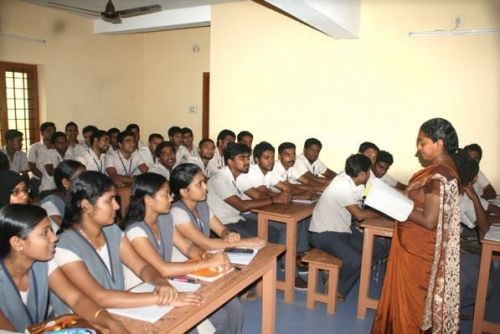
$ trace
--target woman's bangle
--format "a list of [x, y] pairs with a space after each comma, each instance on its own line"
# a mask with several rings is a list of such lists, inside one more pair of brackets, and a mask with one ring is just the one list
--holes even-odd
[[101, 308], [97, 310], [94, 315], [94, 320], [97, 320], [97, 318], [103, 311], [107, 311], [106, 310], [105, 308]]

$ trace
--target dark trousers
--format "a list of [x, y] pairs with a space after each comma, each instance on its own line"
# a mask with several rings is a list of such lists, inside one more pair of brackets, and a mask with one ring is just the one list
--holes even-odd
[[227, 303], [210, 316], [209, 318], [216, 330], [216, 334], [242, 334], [244, 315], [242, 306], [238, 298], [234, 298]]
[[[466, 252], [461, 251], [460, 256], [460, 292], [461, 306], [462, 308], [472, 306], [475, 302], [480, 262], [480, 254], [473, 254]], [[491, 280], [489, 280], [487, 290], [487, 298], [491, 297], [493, 290], [493, 286]]]
[[[258, 235], [257, 215], [252, 213], [248, 214], [244, 214], [243, 216], [246, 220], [241, 220], [235, 223], [227, 224], [225, 225], [227, 229], [234, 230], [238, 232], [243, 238], [254, 237]], [[269, 224], [268, 227], [268, 241], [272, 243], [280, 243], [280, 231], [276, 227]]]

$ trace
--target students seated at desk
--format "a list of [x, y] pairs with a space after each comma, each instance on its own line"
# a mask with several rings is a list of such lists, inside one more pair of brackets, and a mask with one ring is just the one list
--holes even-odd
[[5, 147], [1, 149], [0, 148], [0, 152], [6, 153], [5, 154], [8, 159], [10, 171], [11, 170], [23, 175], [28, 180], [28, 174], [29, 168], [28, 161], [26, 153], [22, 151], [23, 141], [23, 133], [15, 129], [11, 129], [6, 131], [4, 136], [5, 142]]
[[159, 174], [163, 176], [168, 180], [169, 180], [171, 172], [176, 164], [176, 158], [175, 147], [173, 143], [165, 141], [159, 144], [156, 148], [155, 153], [157, 162], [149, 169], [149, 172]]
[[[79, 289], [102, 307], [109, 308], [123, 308], [144, 306], [157, 304], [178, 306], [189, 305], [197, 305], [201, 303], [201, 298], [198, 294], [184, 293], [179, 293], [165, 281], [163, 277], [157, 270], [142, 259], [140, 255], [136, 252], [124, 234], [114, 222], [116, 211], [119, 207], [115, 199], [116, 191], [111, 179], [104, 174], [92, 171], [87, 171], [78, 176], [73, 182], [70, 188], [70, 199], [61, 228], [55, 256], [55, 261], [73, 284]], [[155, 286], [155, 291], [151, 293], [133, 293], [125, 291], [123, 263], [141, 279]], [[56, 298], [53, 305], [56, 313], [61, 314], [67, 313], [67, 306]]]
[[42, 172], [39, 168], [39, 160], [43, 160], [47, 150], [52, 147], [51, 140], [52, 135], [56, 130], [55, 124], [52, 122], [45, 122], [40, 125], [40, 133], [41, 141], [33, 144], [29, 148], [27, 156], [28, 160], [28, 164], [32, 175], [30, 179], [30, 183], [31, 195], [34, 197], [38, 197], [39, 192], [39, 188], [41, 181], [42, 176]]
[[223, 129], [225, 130], [220, 131], [217, 137], [215, 150], [213, 158], [209, 162], [208, 166], [207, 166], [209, 170], [211, 175], [225, 167], [225, 163], [224, 154], [226, 147], [230, 144], [234, 143], [236, 139], [236, 134], [232, 131], [227, 129]]
[[76, 313], [88, 321], [95, 323], [109, 330], [114, 334], [129, 332], [105, 310], [95, 303], [71, 283], [57, 266], [53, 260], [55, 245], [57, 238], [51, 228], [45, 210], [36, 206], [20, 204], [9, 204], [0, 209], [0, 274], [0, 330], [6, 330], [18, 332], [24, 332], [28, 325], [45, 321], [48, 312], [49, 296], [49, 289], [64, 300]]
[[215, 145], [212, 139], [206, 138], [208, 139], [203, 139], [199, 142], [198, 149], [198, 156], [192, 156], [185, 162], [196, 164], [200, 168], [207, 179], [210, 178], [212, 171], [209, 167], [210, 160], [214, 157], [215, 149]]
[[102, 130], [97, 130], [93, 132], [90, 140], [91, 146], [87, 150], [81, 151], [79, 155], [75, 157], [75, 161], [76, 160], [83, 164], [88, 171], [97, 171], [105, 174], [105, 159], [106, 153], [110, 146], [110, 137], [108, 133]]
[[[490, 182], [484, 174], [480, 170], [478, 174], [478, 179], [474, 186], [475, 191], [477, 192], [479, 196], [488, 200], [496, 198], [497, 194]], [[473, 159], [475, 159], [479, 165], [482, 158], [482, 151], [481, 147], [477, 144], [471, 144], [464, 147], [464, 149], [469, 156]]]
[[56, 132], [52, 134], [51, 141], [52, 148], [45, 151], [45, 154], [39, 159], [37, 164], [40, 171], [42, 171], [42, 176], [39, 191], [42, 199], [56, 190], [56, 186], [53, 178], [54, 170], [60, 162], [66, 159], [70, 159], [73, 158], [67, 155], [67, 140], [66, 135], [62, 132]]
[[[314, 247], [325, 251], [341, 259], [343, 264], [340, 270], [338, 292], [340, 301], [345, 298], [360, 276], [361, 256], [363, 245], [363, 234], [357, 226], [351, 224], [352, 219], [359, 222], [369, 218], [374, 218], [380, 215], [369, 209], [361, 209], [360, 204], [365, 184], [369, 177], [371, 163], [369, 158], [361, 154], [355, 154], [346, 159], [345, 171], [338, 174], [321, 195], [314, 209], [309, 230], [311, 234], [311, 243]], [[386, 256], [388, 248], [384, 241], [375, 239], [373, 253], [374, 261]]]
[[393, 178], [389, 175], [387, 173], [390, 167], [393, 163], [393, 156], [387, 151], [382, 150], [378, 153], [376, 162], [372, 165], [371, 170], [375, 176], [375, 177], [379, 178], [387, 184], [399, 190], [403, 191], [406, 189], [406, 185], [401, 183]]
[[76, 156], [80, 155], [84, 152], [91, 147], [91, 139], [94, 134], [98, 129], [96, 126], [92, 125], [88, 125], [83, 128], [82, 133], [82, 134], [84, 138], [83, 142], [81, 142], [76, 146], [75, 147], [73, 152], [74, 156]]
[[[132, 189], [132, 203], [125, 218], [126, 234], [132, 246], [143, 259], [166, 278], [190, 274], [200, 269], [217, 267], [225, 271], [230, 268], [230, 262], [226, 255], [221, 252], [213, 255], [206, 253], [195, 245], [185, 240], [174, 227], [171, 214], [169, 214], [172, 199], [169, 185], [166, 179], [160, 175], [152, 173], [146, 173], [135, 178]], [[209, 317], [210, 320], [216, 329], [216, 333], [241, 333], [243, 324], [243, 312], [239, 300], [235, 298], [229, 302]], [[172, 262], [172, 253], [174, 245], [195, 262]]]
[[148, 167], [149, 168], [150, 168], [155, 164], [156, 160], [156, 148], [158, 145], [164, 141], [164, 137], [160, 134], [156, 133], [154, 133], [149, 135], [148, 140], [148, 145], [138, 149], [143, 159]]

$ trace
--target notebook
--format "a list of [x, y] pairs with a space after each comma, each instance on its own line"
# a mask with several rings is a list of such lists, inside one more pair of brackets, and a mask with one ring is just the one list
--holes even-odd
[[201, 269], [191, 274], [189, 274], [186, 276], [193, 278], [208, 282], [213, 282], [230, 272], [234, 270], [234, 268], [232, 268], [228, 271], [224, 273], [225, 272], [220, 272], [215, 268], [204, 268], [206, 269]]
[[396, 220], [401, 222], [406, 220], [413, 209], [414, 205], [413, 201], [411, 200], [402, 193], [387, 184], [378, 178], [373, 178], [367, 185], [365, 191], [366, 197], [364, 204], [383, 213]]

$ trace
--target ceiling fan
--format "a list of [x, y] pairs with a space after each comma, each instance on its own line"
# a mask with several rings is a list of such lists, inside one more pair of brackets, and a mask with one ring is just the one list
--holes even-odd
[[132, 8], [116, 11], [112, 0], [108, 0], [104, 11], [101, 12], [56, 2], [50, 1], [47, 2], [49, 6], [68, 10], [96, 17], [99, 17], [103, 20], [115, 24], [122, 23], [121, 19], [136, 16], [157, 12], [161, 10], [161, 5], [158, 4]]

